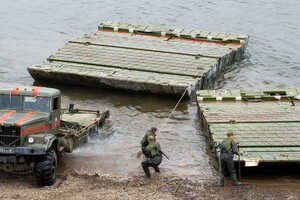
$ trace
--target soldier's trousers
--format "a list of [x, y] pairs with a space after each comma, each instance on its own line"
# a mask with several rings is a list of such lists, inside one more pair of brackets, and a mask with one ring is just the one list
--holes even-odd
[[150, 175], [150, 172], [149, 167], [153, 167], [156, 172], [160, 172], [159, 168], [158, 167], [162, 161], [162, 156], [155, 156], [147, 160], [142, 162], [141, 164], [145, 173], [148, 175]]
[[228, 172], [230, 176], [231, 177], [236, 176], [236, 172], [234, 168], [234, 163], [232, 155], [228, 154], [230, 153], [225, 153], [223, 151], [220, 155], [221, 163], [221, 175], [225, 176], [227, 173]]

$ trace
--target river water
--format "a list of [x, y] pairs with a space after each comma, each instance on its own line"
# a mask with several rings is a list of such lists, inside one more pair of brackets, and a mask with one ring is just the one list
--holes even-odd
[[[300, 87], [300, 45], [299, 34], [300, 22], [299, 18], [300, 4], [298, 0], [273, 0], [269, 1], [263, 0], [250, 1], [240, 0], [189, 0], [167, 0], [163, 1], [155, 0], [134, 0], [130, 1], [120, 0], [66, 0], [62, 1], [54, 0], [43, 1], [37, 0], [16, 0], [12, 1], [0, 0], [0, 87], [7, 86], [42, 84], [34, 82], [25, 68], [30, 65], [41, 63], [69, 40], [80, 37], [87, 33], [96, 30], [99, 23], [106, 20], [177, 27], [235, 33], [242, 33], [250, 35], [250, 41], [245, 54], [244, 59], [234, 64], [231, 69], [220, 75], [216, 81], [210, 85], [210, 89], [269, 88], [285, 88]], [[139, 150], [139, 143], [144, 133], [152, 126], [157, 126], [160, 130], [159, 140], [164, 151], [170, 156], [170, 160], [164, 160], [161, 166], [164, 176], [177, 176], [183, 178], [199, 179], [214, 178], [215, 173], [209, 162], [209, 158], [206, 153], [205, 141], [199, 130], [196, 103], [192, 100], [184, 100], [163, 128], [163, 124], [179, 99], [171, 97], [163, 97], [97, 89], [80, 88], [51, 84], [47, 86], [60, 88], [63, 93], [64, 106], [71, 102], [83, 108], [94, 109], [111, 110], [111, 116], [106, 125], [101, 131], [100, 138], [78, 149], [74, 153], [62, 155], [60, 171], [70, 170], [119, 176], [143, 175], [140, 165], [140, 159], [136, 158], [136, 154]]]

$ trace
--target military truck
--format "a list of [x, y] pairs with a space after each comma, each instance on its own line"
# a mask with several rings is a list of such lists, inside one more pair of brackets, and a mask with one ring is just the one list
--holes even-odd
[[72, 152], [75, 147], [88, 140], [89, 134], [93, 134], [105, 124], [105, 119], [109, 117], [109, 111], [101, 112], [97, 110], [84, 110], [74, 108], [74, 104], [70, 104], [69, 109], [61, 109], [61, 92], [57, 89], [43, 87], [27, 86], [26, 87], [4, 88], [0, 88], [0, 170], [8, 172], [34, 172], [37, 186], [44, 186], [51, 185], [55, 182], [57, 165], [57, 154], [61, 152]]

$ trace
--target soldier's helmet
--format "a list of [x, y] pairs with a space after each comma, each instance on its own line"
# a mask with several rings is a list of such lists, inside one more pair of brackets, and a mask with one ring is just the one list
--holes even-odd
[[154, 141], [155, 140], [154, 136], [150, 135], [149, 137], [148, 135], [148, 141]]
[[156, 132], [158, 130], [157, 127], [151, 127], [151, 131], [154, 132]]
[[230, 136], [234, 136], [233, 132], [228, 132], [227, 134], [228, 138]]

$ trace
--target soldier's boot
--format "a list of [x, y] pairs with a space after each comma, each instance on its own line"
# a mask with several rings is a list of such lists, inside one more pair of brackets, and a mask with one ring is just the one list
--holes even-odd
[[158, 167], [159, 166], [153, 166], [153, 167], [155, 171], [155, 172], [159, 173], [160, 171]]
[[239, 186], [243, 183], [237, 181], [237, 176], [236, 175], [232, 175], [231, 179], [232, 177], [232, 186]]
[[143, 177], [147, 178], [151, 178], [151, 174], [145, 174], [145, 176]]
[[150, 178], [151, 176], [150, 172], [149, 167], [145, 166], [142, 165], [144, 171], [146, 175], [145, 174], [145, 178]]
[[225, 177], [222, 173], [220, 176], [220, 186], [223, 187], [224, 187]]

